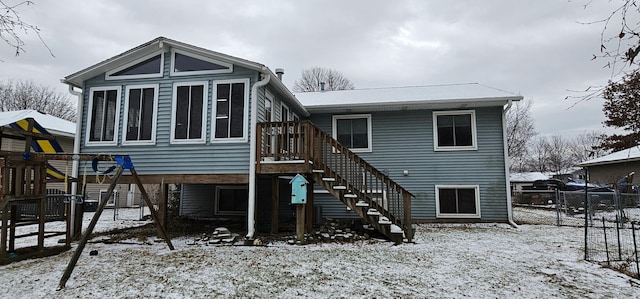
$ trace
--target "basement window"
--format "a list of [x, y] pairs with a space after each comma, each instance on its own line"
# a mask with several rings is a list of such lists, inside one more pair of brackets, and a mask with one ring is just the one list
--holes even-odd
[[480, 218], [479, 185], [436, 185], [436, 218]]
[[216, 186], [216, 200], [215, 211], [216, 215], [245, 215], [248, 209], [248, 186], [244, 185], [238, 186]]

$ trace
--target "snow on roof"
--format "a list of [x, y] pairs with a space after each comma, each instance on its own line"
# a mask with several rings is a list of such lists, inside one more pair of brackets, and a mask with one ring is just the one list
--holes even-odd
[[476, 83], [416, 86], [361, 89], [296, 93], [295, 95], [308, 110], [316, 112], [346, 109], [352, 110], [363, 109], [396, 110], [417, 109], [438, 109], [492, 106], [502, 106], [510, 100], [521, 100], [522, 96], [506, 91]]
[[76, 132], [76, 124], [72, 122], [50, 115], [41, 113], [41, 112], [34, 110], [18, 110], [14, 111], [0, 112], [0, 126], [6, 126], [17, 121], [28, 118], [32, 118], [43, 127], [49, 131], [53, 135], [70, 137], [74, 137]]
[[630, 148], [615, 152], [605, 156], [583, 162], [577, 165], [580, 166], [591, 166], [608, 164], [612, 164], [620, 162], [628, 162], [633, 161], [640, 160], [640, 146], [635, 146]]
[[523, 172], [521, 173], [510, 173], [510, 181], [515, 183], [522, 182], [532, 182], [538, 180], [544, 180], [549, 179], [549, 176], [542, 174], [544, 173], [538, 172]]

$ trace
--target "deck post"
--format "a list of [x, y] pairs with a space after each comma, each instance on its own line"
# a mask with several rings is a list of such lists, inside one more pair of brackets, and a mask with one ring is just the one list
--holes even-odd
[[405, 191], [403, 194], [404, 214], [404, 218], [403, 222], [405, 227], [404, 229], [406, 238], [407, 238], [408, 242], [412, 242], [413, 238], [412, 222], [411, 211], [411, 194]]
[[314, 202], [313, 204], [314, 198], [313, 199], [314, 191], [313, 193], [314, 187], [314, 182], [312, 179], [308, 179], [309, 183], [307, 187], [307, 201], [305, 213], [306, 214], [305, 219], [305, 232], [307, 233], [311, 233], [313, 229], [314, 213]]
[[305, 240], [304, 236], [305, 232], [305, 216], [306, 204], [297, 204], [296, 207], [296, 235], [297, 241], [303, 244]]
[[272, 199], [271, 222], [271, 233], [273, 234], [278, 233], [279, 229], [279, 180], [277, 176], [272, 176], [272, 193], [271, 195]]

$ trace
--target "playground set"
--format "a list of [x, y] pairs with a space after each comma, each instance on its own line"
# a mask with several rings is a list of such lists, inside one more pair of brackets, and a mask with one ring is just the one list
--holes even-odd
[[[0, 215], [1, 219], [0, 236], [0, 265], [31, 258], [54, 255], [71, 248], [70, 244], [73, 239], [80, 235], [82, 214], [83, 190], [87, 182], [86, 166], [80, 187], [79, 179], [57, 169], [51, 165], [51, 161], [60, 160], [78, 164], [91, 162], [92, 168], [96, 174], [104, 175], [114, 172], [106, 195], [110, 197], [122, 174], [126, 169], [130, 172], [132, 180], [136, 183], [161, 235], [166, 241], [170, 249], [174, 249], [143, 186], [128, 155], [90, 154], [68, 154], [63, 152], [55, 137], [50, 134], [31, 117], [0, 128], [0, 142], [4, 137], [25, 141], [24, 152], [0, 150]], [[75, 252], [59, 285], [64, 287], [105, 206], [109, 199], [107, 198], [100, 203]], [[66, 190], [60, 194], [47, 194], [47, 183], [65, 182]], [[66, 231], [48, 231], [45, 224], [52, 221], [66, 221]], [[60, 236], [64, 235], [63, 245], [46, 246], [45, 239]], [[33, 244], [22, 242], [22, 246], [16, 245], [16, 239], [35, 237]], [[31, 226], [35, 229], [26, 233], [17, 234], [16, 227]], [[111, 164], [106, 170], [100, 171], [97, 166], [101, 161]]]

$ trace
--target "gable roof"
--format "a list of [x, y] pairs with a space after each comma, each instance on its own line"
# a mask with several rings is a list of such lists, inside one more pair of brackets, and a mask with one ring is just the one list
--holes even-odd
[[625, 162], [640, 161], [640, 145], [629, 148], [615, 152], [605, 156], [583, 162], [577, 165], [580, 166], [591, 166], [611, 164]]
[[0, 112], [0, 126], [6, 126], [21, 120], [28, 118], [32, 118], [53, 135], [69, 137], [74, 137], [76, 132], [76, 124], [66, 120], [34, 110], [20, 110], [14, 111]]
[[523, 100], [522, 96], [506, 91], [476, 83], [466, 83], [462, 84], [454, 84], [377, 88], [297, 93], [295, 95], [310, 112], [358, 112], [426, 109], [459, 109], [479, 107], [500, 106], [507, 104], [509, 100], [516, 101]]
[[246, 68], [264, 73], [269, 74], [271, 78], [269, 84], [285, 97], [307, 116], [308, 112], [288, 89], [266, 65], [233, 56], [184, 43], [164, 37], [158, 37], [150, 41], [98, 63], [65, 77], [61, 82], [75, 87], [82, 88], [85, 80], [89, 79], [135, 60], [156, 52], [161, 49], [175, 49], [197, 54], [206, 57], [240, 66]]

